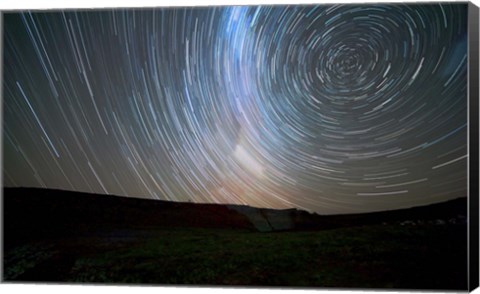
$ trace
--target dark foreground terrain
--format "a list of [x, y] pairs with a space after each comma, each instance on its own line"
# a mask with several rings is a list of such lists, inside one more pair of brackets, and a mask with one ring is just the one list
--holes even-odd
[[308, 287], [435, 289], [465, 290], [467, 286], [467, 251], [466, 198], [428, 206], [389, 212], [336, 216], [320, 216], [297, 210], [273, 210], [217, 205], [166, 202], [42, 189], [5, 188], [4, 193], [3, 280], [14, 282], [124, 283]]

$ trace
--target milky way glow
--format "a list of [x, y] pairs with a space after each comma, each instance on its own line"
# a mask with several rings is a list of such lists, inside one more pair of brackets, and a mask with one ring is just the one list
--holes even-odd
[[42, 187], [178, 201], [244, 204], [260, 207], [285, 208], [294, 207], [327, 214], [385, 210], [443, 201], [467, 195], [467, 4], [376, 5], [241, 6], [192, 8], [121, 9], [98, 11], [13, 12], [4, 14], [3, 144], [4, 152], [3, 174], [5, 186]]

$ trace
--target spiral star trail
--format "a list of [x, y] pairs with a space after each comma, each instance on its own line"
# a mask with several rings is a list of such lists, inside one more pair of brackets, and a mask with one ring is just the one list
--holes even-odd
[[438, 202], [467, 195], [467, 4], [377, 5], [248, 6], [33, 12], [11, 12], [4, 15], [3, 145], [4, 151], [4, 185], [52, 188], [176, 201], [243, 204], [259, 207], [296, 208], [327, 214], [385, 210]]

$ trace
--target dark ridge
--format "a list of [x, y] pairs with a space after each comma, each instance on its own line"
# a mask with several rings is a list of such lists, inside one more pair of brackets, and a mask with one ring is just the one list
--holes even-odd
[[427, 222], [448, 223], [465, 223], [467, 212], [467, 198], [460, 198], [445, 202], [423, 206], [389, 211], [357, 214], [333, 215], [319, 215], [296, 209], [277, 210], [238, 205], [200, 204], [175, 202], [135, 198], [38, 188], [4, 188], [4, 226], [5, 238], [7, 242], [38, 237], [90, 234], [92, 231], [115, 227], [116, 229], [129, 228], [180, 228], [184, 227], [247, 230], [268, 231], [293, 231], [320, 230], [377, 224], [396, 223], [401, 222], [402, 225], [420, 225]]
[[352, 214], [322, 215], [311, 213], [301, 210], [293, 209], [279, 210], [230, 205], [231, 208], [249, 217], [252, 222], [259, 231], [309, 230], [318, 230], [333, 229], [343, 227], [361, 226], [368, 225], [398, 223], [402, 225], [420, 225], [428, 223], [444, 224], [448, 223], [465, 224], [467, 213], [467, 198], [464, 197], [444, 202], [427, 205], [395, 210], [376, 212]]
[[134, 228], [172, 228], [185, 227], [254, 230], [253, 226], [245, 216], [228, 208], [224, 205], [184, 203], [96, 194], [49, 189], [35, 188], [3, 188], [4, 237], [5, 242], [49, 236], [63, 236], [89, 234], [95, 231], [113, 228], [119, 229]]
[[421, 225], [427, 223], [434, 223], [438, 224], [453, 223], [465, 224], [467, 213], [467, 198], [464, 197], [444, 202], [422, 206], [415, 207], [396, 210], [358, 214], [327, 216], [322, 216], [316, 215], [312, 217], [302, 213], [296, 213], [295, 218], [295, 224], [299, 227], [306, 229], [315, 229], [339, 227], [344, 227], [350, 225], [368, 225], [377, 224], [396, 223], [400, 222], [403, 225]]

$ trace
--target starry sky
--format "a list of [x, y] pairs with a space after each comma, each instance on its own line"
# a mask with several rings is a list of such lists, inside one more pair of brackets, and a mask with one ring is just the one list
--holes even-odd
[[33, 12], [10, 12], [4, 14], [3, 56], [3, 184], [9, 187], [41, 187], [176, 201], [241, 204], [262, 207], [303, 209], [323, 214], [377, 211], [434, 203], [467, 195], [467, 4], [375, 5], [242, 6]]

